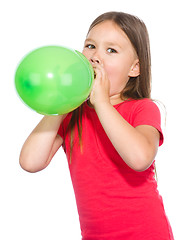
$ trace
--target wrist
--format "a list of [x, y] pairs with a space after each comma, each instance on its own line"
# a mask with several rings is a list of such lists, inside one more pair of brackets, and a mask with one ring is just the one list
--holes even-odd
[[98, 113], [103, 112], [107, 110], [107, 108], [113, 107], [111, 103], [109, 102], [111, 101], [100, 101], [102, 102], [98, 102], [93, 105], [96, 112]]

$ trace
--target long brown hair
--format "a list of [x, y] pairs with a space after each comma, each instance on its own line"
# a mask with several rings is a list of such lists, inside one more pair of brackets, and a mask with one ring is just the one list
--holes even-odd
[[[92, 28], [101, 23], [105, 21], [112, 21], [120, 27], [127, 36], [131, 42], [135, 50], [139, 60], [140, 68], [140, 75], [136, 77], [130, 77], [129, 80], [120, 95], [122, 100], [125, 100], [129, 98], [136, 99], [151, 98], [151, 65], [150, 46], [148, 32], [146, 27], [142, 20], [135, 16], [126, 13], [120, 12], [108, 12], [101, 15], [94, 20], [90, 26], [88, 34]], [[82, 106], [72, 112], [72, 116], [69, 125], [68, 129], [71, 133], [70, 148], [70, 162], [71, 160], [71, 155], [73, 147], [73, 143], [74, 131], [75, 123], [78, 127], [78, 131], [80, 146], [82, 142], [81, 139], [82, 133], [81, 135], [82, 129], [81, 122], [82, 110]]]

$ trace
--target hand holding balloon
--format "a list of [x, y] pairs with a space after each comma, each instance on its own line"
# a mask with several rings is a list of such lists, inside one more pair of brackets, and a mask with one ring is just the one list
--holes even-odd
[[56, 46], [49, 46], [37, 49], [28, 54], [21, 62], [16, 70], [15, 81], [16, 90], [23, 101], [31, 108], [39, 113], [46, 115], [61, 115], [72, 111], [81, 105], [86, 99], [91, 92], [94, 76], [93, 68], [84, 55], [77, 51], [67, 48]]
[[90, 102], [96, 109], [96, 104], [98, 104], [100, 105], [104, 103], [110, 103], [110, 84], [107, 73], [104, 68], [103, 66], [104, 65], [97, 62], [93, 63], [92, 64], [95, 74], [95, 79], [92, 90], [90, 94]]

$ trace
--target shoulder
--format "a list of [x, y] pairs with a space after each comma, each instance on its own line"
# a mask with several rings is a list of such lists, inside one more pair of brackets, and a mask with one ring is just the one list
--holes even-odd
[[154, 113], [152, 114], [156, 113], [160, 114], [160, 111], [156, 103], [151, 99], [145, 98], [147, 99], [136, 100], [133, 106], [134, 106], [134, 111], [138, 113], [140, 111], [148, 112], [150, 113]]
[[163, 138], [161, 126], [161, 116], [160, 111], [157, 105], [153, 100], [146, 98], [145, 99], [135, 100], [128, 100], [119, 105], [117, 109], [125, 119], [128, 122], [134, 127], [136, 127], [142, 125], [148, 125], [154, 127], [159, 131], [161, 136], [160, 139], [160, 145], [162, 144], [163, 140]]
[[156, 103], [151, 99], [145, 98], [146, 99], [135, 100], [131, 102], [132, 106], [129, 108], [131, 109], [130, 114], [129, 114], [134, 121], [136, 121], [136, 124], [140, 121], [158, 122], [160, 125], [161, 114], [160, 116], [160, 111]]
[[134, 108], [143, 107], [148, 107], [146, 106], [153, 107], [157, 107], [156, 102], [155, 104], [154, 100], [147, 98], [143, 98], [145, 99], [136, 99], [138, 100], [133, 99], [129, 99], [127, 100], [122, 103], [120, 104], [122, 104], [126, 107], [129, 106], [133, 106]]
[[133, 115], [133, 116], [142, 112], [143, 111], [145, 115], [146, 111], [148, 114], [159, 114], [160, 116], [160, 111], [157, 105], [152, 99], [145, 98], [143, 99], [136, 100], [132, 99], [129, 99], [115, 106], [116, 109], [122, 114], [126, 116], [127, 115], [129, 116]]

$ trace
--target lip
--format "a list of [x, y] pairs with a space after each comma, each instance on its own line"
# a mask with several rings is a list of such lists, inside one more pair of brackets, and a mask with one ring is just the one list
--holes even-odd
[[94, 80], [96, 77], [96, 72], [94, 70]]

